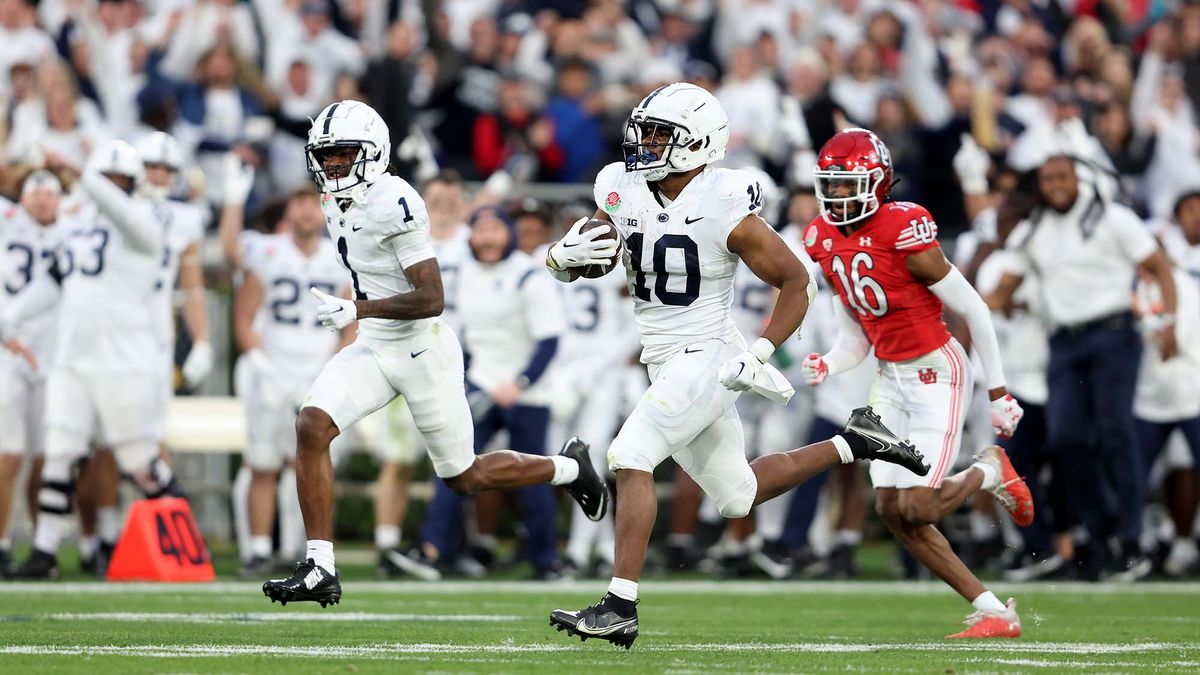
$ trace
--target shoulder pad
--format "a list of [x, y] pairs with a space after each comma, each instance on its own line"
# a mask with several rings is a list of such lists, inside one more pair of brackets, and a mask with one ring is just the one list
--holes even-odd
[[621, 207], [620, 191], [626, 181], [626, 174], [623, 163], [615, 162], [605, 166], [597, 173], [594, 183], [594, 200], [597, 208], [611, 214]]
[[715, 169], [721, 173], [716, 177], [718, 182], [714, 193], [722, 202], [726, 203], [731, 214], [739, 218], [761, 212], [763, 205], [763, 194], [762, 187], [754, 175], [749, 172], [739, 169], [722, 169]]
[[[417, 192], [404, 179], [388, 173], [375, 182], [366, 194], [365, 212], [368, 217], [372, 222], [381, 223], [388, 223], [394, 220], [402, 219], [411, 214], [411, 203], [415, 197], [419, 199]], [[409, 201], [409, 210], [407, 214], [400, 202], [403, 198]]]

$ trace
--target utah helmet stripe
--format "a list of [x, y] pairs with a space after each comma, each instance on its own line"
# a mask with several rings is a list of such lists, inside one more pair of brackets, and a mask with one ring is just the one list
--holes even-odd
[[323, 130], [323, 134], [330, 134], [330, 124], [336, 110], [340, 104], [340, 102], [336, 102], [331, 105], [324, 120]]

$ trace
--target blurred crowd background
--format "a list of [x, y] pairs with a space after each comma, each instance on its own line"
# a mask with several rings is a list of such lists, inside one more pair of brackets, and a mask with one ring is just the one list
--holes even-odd
[[[35, 168], [49, 168], [68, 182], [92, 149], [110, 137], [134, 141], [153, 131], [167, 131], [181, 142], [185, 167], [174, 196], [203, 205], [212, 215], [205, 259], [211, 305], [228, 307], [229, 278], [215, 237], [232, 155], [256, 168], [254, 189], [245, 207], [248, 226], [272, 230], [283, 198], [309, 182], [302, 151], [311, 118], [332, 100], [359, 99], [376, 108], [390, 126], [395, 165], [416, 186], [456, 171], [471, 193], [482, 187], [529, 223], [521, 248], [533, 251], [579, 213], [598, 168], [619, 158], [628, 111], [647, 93], [668, 82], [689, 81], [713, 91], [728, 112], [732, 132], [724, 166], [762, 169], [778, 227], [813, 217], [812, 174], [816, 150], [839, 129], [860, 125], [874, 130], [891, 149], [897, 179], [893, 197], [923, 203], [937, 218], [943, 243], [971, 272], [981, 262], [980, 243], [994, 245], [1028, 210], [1033, 189], [1028, 177], [1064, 128], [1085, 129], [1087, 162], [1109, 178], [1111, 197], [1129, 205], [1158, 233], [1181, 224], [1180, 196], [1200, 187], [1200, 140], [1195, 121], [1200, 98], [1200, 3], [1158, 0], [250, 0], [0, 0], [0, 194], [16, 199], [22, 178]], [[1004, 540], [994, 522], [965, 512], [951, 536], [999, 562]], [[675, 528], [666, 567], [693, 567], [703, 558], [685, 516]], [[800, 545], [793, 568], [837, 576], [853, 573], [848, 563], [826, 564], [832, 542], [815, 549]], [[228, 376], [207, 382], [206, 393], [229, 394]], [[1183, 489], [1195, 511], [1195, 475], [1185, 470]], [[866, 495], [860, 476], [832, 486]], [[964, 192], [963, 176], [973, 171], [988, 182]], [[232, 340], [214, 337], [228, 367]], [[1161, 518], [1163, 537], [1189, 539]], [[1179, 573], [1197, 569], [1194, 543], [1190, 553]], [[465, 223], [471, 199], [453, 205]], [[1010, 532], [1006, 538], [1020, 559], [1020, 540]], [[1200, 221], [1186, 240], [1200, 245]], [[993, 200], [981, 206], [970, 198], [984, 192]], [[1069, 557], [1070, 545], [1060, 542], [1055, 550]], [[1005, 563], [1022, 570], [1028, 559]]]

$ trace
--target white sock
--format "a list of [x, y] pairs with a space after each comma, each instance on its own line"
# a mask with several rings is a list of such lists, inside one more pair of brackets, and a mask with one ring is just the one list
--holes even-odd
[[396, 548], [400, 545], [401, 537], [401, 528], [397, 525], [391, 525], [381, 524], [374, 527], [374, 539], [376, 548], [382, 551], [390, 550]]
[[0, 551], [11, 551], [12, 545], [11, 536], [7, 535], [0, 537]]
[[485, 549], [489, 551], [494, 551], [498, 544], [498, 539], [495, 534], [477, 533], [473, 540], [474, 545]]
[[837, 450], [842, 463], [845, 464], [852, 464], [855, 460], [852, 451], [847, 441], [841, 435], [834, 435], [830, 440], [834, 445]]
[[638, 583], [634, 581], [621, 578], [613, 577], [608, 588], [608, 592], [620, 598], [632, 601], [636, 601], [638, 596]]
[[835, 545], [857, 546], [862, 543], [863, 535], [861, 531], [846, 529], [839, 529], [834, 533], [833, 540]]
[[113, 506], [104, 506], [96, 508], [96, 533], [102, 543], [109, 544], [115, 544], [120, 534], [120, 524], [118, 514], [117, 507]]
[[270, 536], [260, 535], [255, 535], [251, 537], [250, 551], [253, 558], [267, 558], [271, 557], [272, 551], [272, 540]]
[[34, 539], [34, 548], [38, 550], [52, 555], [56, 555], [60, 544], [63, 515], [41, 511], [38, 516]]
[[694, 538], [692, 534], [680, 533], [669, 533], [667, 536], [667, 545], [673, 547], [691, 547], [694, 541]]
[[573, 482], [578, 478], [580, 466], [577, 461], [568, 457], [557, 455], [550, 457], [554, 464], [555, 470], [554, 477], [550, 480], [551, 485], [565, 485]]
[[93, 558], [98, 551], [99, 543], [96, 536], [93, 535], [89, 536], [81, 536], [78, 542], [78, 546], [81, 558], [88, 559]]
[[1005, 605], [990, 591], [985, 591], [972, 601], [973, 607], [977, 610], [985, 611], [994, 610], [1001, 610], [1005, 609]]
[[332, 542], [325, 540], [315, 540], [309, 539], [307, 542], [307, 548], [306, 557], [311, 559], [319, 566], [331, 574], [336, 574], [335, 564], [335, 560]]
[[1000, 477], [998, 473], [992, 465], [982, 462], [974, 462], [971, 467], [980, 470], [983, 475], [983, 482], [981, 488], [985, 490], [992, 490], [998, 486]]
[[[1182, 556], [1189, 558], [1197, 557], [1198, 553], [1196, 542], [1192, 539], [1188, 537], [1177, 537], [1172, 542], [1171, 555]], [[0, 543], [1, 548], [3, 543]]]
[[248, 467], [243, 465], [239, 470], [233, 483], [232, 492], [232, 500], [233, 521], [239, 555], [243, 562], [247, 562], [252, 558], [251, 547], [251, 538], [248, 509], [249, 492], [251, 480], [251, 473]]
[[756, 532], [764, 541], [776, 541], [781, 538], [790, 502], [786, 499], [775, 498], [762, 503], [755, 507]]
[[287, 558], [298, 556], [305, 546], [306, 538], [302, 512], [299, 504], [295, 472], [290, 468], [285, 468], [282, 473], [278, 485], [277, 498], [279, 522], [279, 530], [280, 550]]
[[971, 538], [975, 541], [985, 541], [991, 538], [993, 534], [995, 526], [995, 522], [987, 516], [987, 514], [972, 510], [968, 516]]

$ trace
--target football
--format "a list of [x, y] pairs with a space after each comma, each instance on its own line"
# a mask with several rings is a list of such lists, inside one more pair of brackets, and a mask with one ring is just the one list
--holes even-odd
[[621, 259], [623, 246], [612, 223], [599, 219], [591, 219], [581, 227], [581, 232], [586, 232], [599, 227], [607, 228], [607, 232], [599, 236], [596, 240], [615, 240], [619, 243], [617, 250], [609, 264], [603, 265], [591, 265], [578, 269], [575, 276], [592, 279], [601, 277], [609, 273], [620, 263]]

